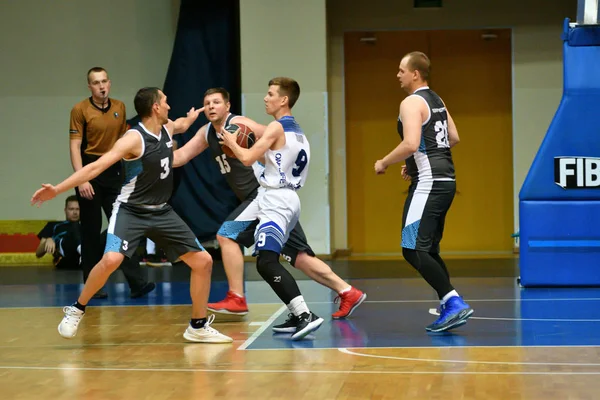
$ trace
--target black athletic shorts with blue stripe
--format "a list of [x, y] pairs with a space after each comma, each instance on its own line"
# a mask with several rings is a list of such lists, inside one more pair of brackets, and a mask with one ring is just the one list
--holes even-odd
[[170, 205], [166, 204], [159, 206], [138, 206], [116, 201], [114, 205], [107, 232], [107, 240], [105, 252], [118, 252], [130, 258], [136, 250], [142, 238], [147, 237], [153, 241], [164, 250], [169, 261], [174, 262], [181, 256], [189, 252], [204, 251], [204, 249], [191, 230]]
[[441, 240], [443, 235], [446, 215], [453, 201], [456, 191], [456, 181], [433, 181], [412, 183], [409, 188], [409, 193], [404, 206], [402, 226], [402, 237], [401, 246], [404, 248], [435, 253], [439, 253]]

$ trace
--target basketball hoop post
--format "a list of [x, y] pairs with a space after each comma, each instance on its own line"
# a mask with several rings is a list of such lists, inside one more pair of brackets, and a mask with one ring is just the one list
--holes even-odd
[[578, 0], [577, 15], [577, 25], [598, 25], [600, 20], [600, 0]]

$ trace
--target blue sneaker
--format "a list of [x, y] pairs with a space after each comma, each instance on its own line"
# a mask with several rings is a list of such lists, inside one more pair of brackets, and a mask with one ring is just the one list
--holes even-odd
[[449, 330], [465, 324], [468, 318], [473, 314], [474, 310], [471, 309], [468, 304], [464, 302], [460, 296], [453, 296], [441, 308], [441, 312], [439, 318], [432, 324], [426, 327], [426, 330], [430, 332], [441, 332]]

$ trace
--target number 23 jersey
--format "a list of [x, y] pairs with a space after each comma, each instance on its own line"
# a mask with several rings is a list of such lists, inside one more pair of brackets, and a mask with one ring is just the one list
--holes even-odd
[[[443, 181], [450, 181], [455, 180], [455, 171], [448, 138], [448, 115], [444, 104], [440, 97], [428, 87], [423, 87], [416, 90], [411, 96], [418, 96], [426, 102], [429, 112], [429, 118], [422, 124], [421, 133], [421, 139], [418, 151], [406, 159], [407, 173], [410, 175], [412, 182]], [[398, 117], [398, 125], [397, 129], [400, 136], [404, 141], [403, 126], [400, 117]]]

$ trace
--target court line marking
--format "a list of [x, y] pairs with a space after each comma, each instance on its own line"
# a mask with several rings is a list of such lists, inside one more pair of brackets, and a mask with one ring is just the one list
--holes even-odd
[[[454, 351], [459, 351], [465, 349], [471, 349], [488, 348], [493, 349], [516, 348], [524, 348], [528, 349], [535, 348], [559, 348], [563, 349], [568, 348], [600, 348], [600, 345], [530, 345], [525, 346], [521, 345], [482, 346], [474, 345], [472, 346], [409, 346], [387, 347], [360, 347], [360, 349], [399, 349], [408, 350], [433, 349]], [[116, 347], [121, 346], [183, 346], [190, 345], [192, 342], [144, 342], [122, 343], [85, 343], [73, 342], [72, 344], [24, 345], [0, 345], [0, 349], [41, 348], [69, 348], [73, 349], [78, 348], [112, 346]], [[315, 351], [330, 350], [339, 351], [338, 347], [308, 347], [304, 348], [267, 348], [243, 349], [246, 351], [286, 351], [309, 350]], [[245, 341], [242, 339], [234, 339], [234, 343]]]
[[500, 361], [484, 361], [462, 360], [440, 359], [414, 358], [368, 354], [355, 352], [346, 348], [338, 348], [338, 351], [345, 354], [363, 357], [383, 359], [389, 359], [403, 361], [411, 361], [433, 363], [446, 363], [469, 364], [503, 365], [520, 365], [543, 366], [547, 365], [552, 366], [600, 366], [600, 363], [564, 363], [542, 362], [522, 362]]
[[[600, 322], [600, 319], [552, 319], [530, 318], [521, 318], [499, 317], [483, 317], [473, 316], [468, 319], [483, 320], [488, 320], [511, 321], [521, 321], [544, 322]], [[440, 314], [438, 310], [434, 308], [430, 308], [428, 312], [432, 315], [439, 316]]]
[[[467, 299], [468, 303], [475, 302], [506, 302], [549, 301], [600, 301], [600, 297], [594, 297], [590, 298], [550, 298], [528, 299], [510, 298], [488, 299]], [[91, 308], [103, 307], [104, 308], [135, 307], [146, 307], [150, 308], [169, 307], [190, 307], [192, 304], [134, 304], [112, 305], [105, 305], [100, 304], [96, 305], [90, 305]], [[362, 304], [369, 303], [377, 304], [392, 303], [439, 303], [439, 300], [432, 299], [430, 300], [412, 300], [365, 300]], [[39, 309], [43, 309], [56, 308], [61, 309], [65, 306], [38, 306], [22, 307], [0, 306], [0, 311], [5, 310]], [[280, 302], [264, 302], [266, 303], [259, 302], [255, 303], [249, 302], [250, 305], [280, 305]], [[328, 301], [314, 302], [310, 301], [306, 304], [332, 304], [334, 301]]]
[[283, 305], [274, 313], [246, 340], [237, 350], [244, 350], [254, 342], [269, 326], [276, 319], [283, 313], [288, 309], [286, 305]]
[[314, 374], [346, 374], [359, 375], [364, 374], [368, 375], [375, 374], [400, 375], [600, 375], [600, 371], [583, 371], [579, 372], [561, 371], [549, 371], [545, 372], [527, 371], [392, 371], [386, 370], [368, 371], [346, 370], [279, 370], [267, 369], [263, 370], [257, 369], [196, 369], [184, 368], [180, 369], [172, 368], [128, 368], [96, 367], [59, 367], [37, 366], [0, 366], [0, 369], [11, 370], [49, 370], [72, 371], [109, 371], [132, 372], [187, 372], [234, 373], [274, 373], [279, 374], [284, 373], [301, 374], [299, 373]]
[[[464, 346], [397, 346], [391, 347], [387, 346], [381, 347], [355, 347], [353, 348], [368, 349], [410, 349], [417, 350], [424, 349], [453, 350], [472, 349], [487, 348], [492, 349], [515, 348], [524, 348], [528, 349], [533, 348], [562, 348], [560, 349], [569, 348], [600, 348], [600, 345], [500, 345], [496, 346], [488, 345], [466, 345]], [[264, 348], [246, 349], [246, 351], [271, 351], [294, 350], [339, 350], [339, 347], [314, 347], [312, 348], [309, 347], [305, 348]]]

